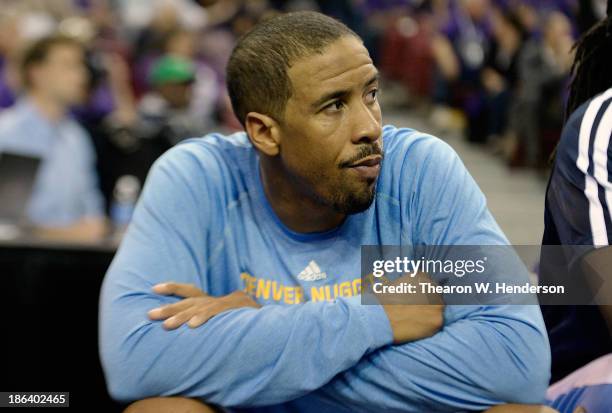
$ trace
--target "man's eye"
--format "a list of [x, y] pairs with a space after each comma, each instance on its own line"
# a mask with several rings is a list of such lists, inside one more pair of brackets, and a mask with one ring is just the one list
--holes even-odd
[[377, 98], [377, 94], [378, 90], [376, 89], [371, 90], [366, 96], [366, 99], [368, 103], [373, 103]]
[[343, 102], [340, 100], [336, 100], [328, 105], [325, 109], [329, 111], [329, 110], [333, 111], [337, 111], [341, 110], [343, 106]]

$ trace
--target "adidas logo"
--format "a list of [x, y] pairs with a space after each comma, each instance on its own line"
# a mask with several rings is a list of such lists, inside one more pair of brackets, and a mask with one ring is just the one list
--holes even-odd
[[320, 268], [314, 260], [313, 260], [308, 263], [306, 268], [298, 274], [297, 279], [304, 281], [314, 281], [328, 278], [326, 272], [322, 272]]

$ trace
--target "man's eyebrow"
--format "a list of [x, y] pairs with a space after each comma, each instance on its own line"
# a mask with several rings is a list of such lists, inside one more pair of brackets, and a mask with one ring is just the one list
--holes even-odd
[[[317, 109], [323, 104], [328, 101], [334, 100], [350, 94], [351, 91], [347, 89], [348, 90], [339, 90], [331, 92], [325, 95], [318, 99], [311, 105], [313, 109]], [[363, 86], [364, 89], [370, 86], [378, 81], [380, 76], [378, 72], [371, 77]]]
[[380, 77], [380, 76], [379, 72], [377, 72], [365, 83], [364, 88], [364, 89], [379, 81]]

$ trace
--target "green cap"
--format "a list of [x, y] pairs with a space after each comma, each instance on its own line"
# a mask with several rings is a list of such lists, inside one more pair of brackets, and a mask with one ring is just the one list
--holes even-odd
[[158, 86], [171, 83], [183, 83], [195, 80], [195, 68], [193, 63], [189, 60], [176, 56], [167, 55], [160, 58], [154, 63], [149, 72], [149, 81], [154, 86]]

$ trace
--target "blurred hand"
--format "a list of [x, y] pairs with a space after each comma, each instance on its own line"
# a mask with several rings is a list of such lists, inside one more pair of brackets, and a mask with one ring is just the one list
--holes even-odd
[[483, 84], [488, 91], [495, 94], [501, 93], [505, 87], [505, 81], [501, 75], [494, 70], [488, 68], [484, 68], [482, 75], [482, 80]]
[[149, 318], [153, 320], [164, 320], [163, 327], [169, 330], [175, 329], [186, 323], [191, 328], [198, 327], [205, 323], [211, 318], [220, 313], [228, 310], [246, 307], [258, 308], [262, 307], [243, 291], [236, 291], [224, 296], [218, 297], [211, 297], [192, 284], [170, 282], [166, 283], [158, 284], [153, 287], [154, 292], [161, 295], [173, 295], [185, 298], [178, 302], [153, 309], [148, 312]]

